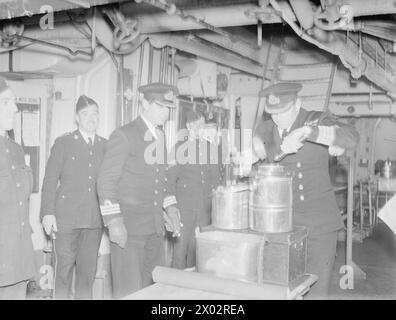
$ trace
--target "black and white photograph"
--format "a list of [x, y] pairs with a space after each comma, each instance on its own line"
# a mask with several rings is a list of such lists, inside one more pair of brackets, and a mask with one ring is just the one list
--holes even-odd
[[250, 317], [251, 300], [396, 300], [396, 0], [0, 0], [0, 300], [39, 301], [48, 300], [139, 301], [144, 318], [204, 316]]

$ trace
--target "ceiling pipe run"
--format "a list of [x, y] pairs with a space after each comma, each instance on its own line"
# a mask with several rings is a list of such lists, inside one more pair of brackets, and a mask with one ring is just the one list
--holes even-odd
[[[250, 13], [259, 10], [263, 10], [259, 6], [252, 4], [245, 4], [243, 5], [238, 5], [215, 7], [202, 8], [189, 10], [183, 10], [188, 14], [202, 20], [215, 27], [226, 27], [252, 25], [257, 25], [257, 17]], [[135, 15], [131, 8], [134, 6], [129, 7], [126, 5], [121, 7], [121, 11], [127, 16], [131, 16], [138, 20], [140, 29], [142, 33], [152, 33], [178, 31], [206, 29], [203, 25], [187, 19], [185, 20], [176, 15], [170, 15], [166, 13], [140, 14]], [[269, 14], [268, 19], [263, 21], [263, 23], [280, 23], [281, 19], [269, 10], [265, 11]], [[288, 13], [293, 15], [289, 6]]]
[[[396, 79], [393, 70], [389, 70], [386, 72], [382, 69], [376, 66], [372, 62], [357, 54], [357, 50], [354, 50], [345, 43], [345, 38], [335, 32], [328, 32], [315, 27], [314, 27], [309, 30], [309, 34], [300, 28], [282, 9], [279, 5], [278, 1], [274, 0], [269, 0], [272, 6], [281, 16], [284, 21], [288, 23], [295, 33], [303, 39], [330, 53], [338, 56], [345, 67], [350, 70], [353, 77], [358, 78], [363, 75], [372, 82], [376, 84], [388, 93], [391, 97], [396, 97]], [[301, 16], [297, 19], [304, 19], [304, 16]]]

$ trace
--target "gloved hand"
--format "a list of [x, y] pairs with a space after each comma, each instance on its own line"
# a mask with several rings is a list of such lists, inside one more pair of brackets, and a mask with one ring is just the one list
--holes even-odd
[[294, 130], [287, 135], [283, 140], [281, 147], [282, 152], [286, 153], [287, 154], [296, 153], [303, 145], [304, 140], [305, 140], [309, 133], [309, 128], [305, 127], [301, 127]]
[[345, 151], [345, 149], [337, 146], [329, 146], [328, 153], [329, 151], [329, 155], [334, 156], [341, 156]]
[[166, 208], [166, 212], [164, 212], [165, 227], [167, 231], [172, 232], [172, 236], [175, 237], [179, 237], [181, 232], [181, 228], [183, 225], [181, 222], [180, 213], [178, 208], [174, 206], [170, 206]]
[[265, 149], [265, 145], [263, 141], [258, 137], [254, 136], [252, 140], [253, 150], [254, 152], [253, 156], [255, 156], [262, 160], [266, 158], [267, 156], [266, 150]]
[[51, 235], [53, 233], [51, 232], [56, 232], [58, 231], [57, 226], [56, 219], [55, 215], [47, 215], [43, 217], [42, 224], [45, 231], [47, 235]]
[[236, 167], [235, 169], [234, 167], [234, 174], [241, 176], [247, 176], [250, 172], [252, 168], [253, 163], [254, 163], [259, 160], [258, 158], [253, 151], [254, 150], [248, 149], [250, 150], [245, 150], [242, 152], [233, 152], [232, 155], [232, 161]]
[[123, 218], [115, 218], [108, 223], [109, 234], [109, 238], [111, 242], [118, 244], [121, 248], [125, 248], [125, 245], [128, 237], [126, 228], [125, 227], [123, 220]]

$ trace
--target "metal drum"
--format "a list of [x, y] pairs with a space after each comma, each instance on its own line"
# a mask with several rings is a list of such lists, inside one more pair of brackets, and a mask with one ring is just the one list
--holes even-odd
[[214, 191], [212, 199], [212, 226], [222, 229], [247, 229], [249, 226], [248, 219], [249, 213], [248, 209], [249, 193], [249, 188], [248, 184], [234, 184], [236, 185], [220, 186]]
[[259, 166], [256, 176], [252, 178], [250, 186], [249, 213], [249, 225], [250, 229], [261, 232], [271, 233], [284, 232], [288, 232], [292, 230], [292, 178], [285, 170], [284, 166], [273, 164], [267, 164]]
[[396, 172], [394, 162], [387, 159], [384, 163], [382, 168], [381, 171], [381, 176], [387, 179], [393, 178], [395, 176]]

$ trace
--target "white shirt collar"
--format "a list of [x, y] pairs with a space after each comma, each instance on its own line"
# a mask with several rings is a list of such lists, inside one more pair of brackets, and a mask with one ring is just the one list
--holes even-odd
[[[278, 127], [277, 126], [278, 132], [280, 137], [282, 138], [282, 134], [284, 129], [282, 129]], [[294, 120], [292, 125], [286, 129], [286, 132], [289, 133], [291, 128], [296, 120], [297, 120], [298, 114], [297, 115], [295, 120]], [[297, 105], [299, 106], [299, 109], [301, 109], [301, 100], [299, 99], [297, 99], [296, 104]]]
[[84, 133], [80, 130], [79, 131], [81, 135], [84, 139], [87, 144], [89, 143], [89, 138], [93, 139], [92, 140], [92, 143], [96, 142], [95, 141], [95, 134], [91, 135], [86, 135], [88, 134]]
[[143, 114], [140, 115], [143, 120], [153, 136], [154, 136], [155, 139], [157, 139], [156, 128], [150, 121], [143, 116]]

